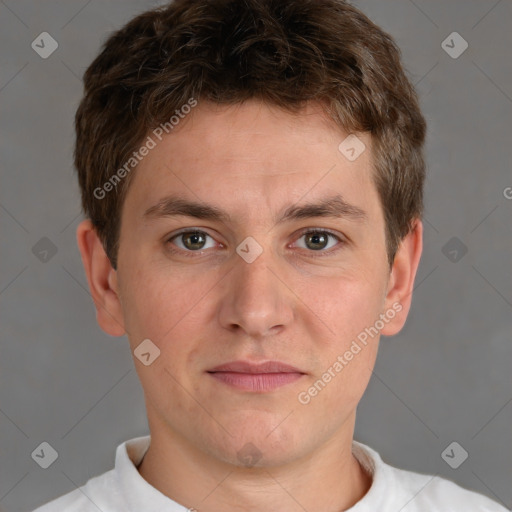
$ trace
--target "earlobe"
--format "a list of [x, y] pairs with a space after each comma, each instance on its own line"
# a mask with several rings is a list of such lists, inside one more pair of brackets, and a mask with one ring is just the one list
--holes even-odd
[[[385, 309], [383, 313], [394, 311], [392, 317], [389, 321], [381, 331], [381, 335], [390, 336], [395, 335], [401, 330], [404, 325], [411, 306], [414, 282], [421, 256], [423, 244], [422, 240], [423, 236], [423, 226], [421, 221], [418, 219], [414, 222], [411, 230], [402, 241], [396, 253], [391, 272], [385, 303]], [[391, 317], [388, 313], [387, 317]]]
[[105, 252], [102, 244], [91, 221], [87, 218], [78, 225], [76, 233], [77, 241], [92, 297], [95, 305], [97, 322], [106, 333], [112, 336], [121, 336], [125, 334], [122, 306], [119, 298], [117, 284], [117, 273], [112, 267], [110, 261]]

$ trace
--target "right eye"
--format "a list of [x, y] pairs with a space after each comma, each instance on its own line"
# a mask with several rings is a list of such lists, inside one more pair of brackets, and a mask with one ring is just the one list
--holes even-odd
[[[177, 246], [182, 252], [188, 253], [187, 256], [192, 254], [189, 253], [199, 252], [212, 247], [205, 246], [207, 243], [207, 238], [213, 239], [210, 235], [203, 231], [197, 230], [192, 230], [188, 229], [172, 235], [171, 237], [167, 239], [167, 242]], [[172, 248], [170, 249], [174, 252], [179, 252]], [[172, 241], [176, 240], [176, 242]]]

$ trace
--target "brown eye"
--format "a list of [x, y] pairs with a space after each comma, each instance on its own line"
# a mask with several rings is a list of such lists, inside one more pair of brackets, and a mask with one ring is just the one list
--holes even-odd
[[[344, 245], [344, 239], [340, 236], [325, 230], [313, 230], [309, 229], [302, 232], [298, 240], [304, 239], [304, 243], [298, 243], [298, 247], [309, 250], [309, 252], [317, 252], [319, 256], [328, 255], [334, 253]], [[336, 247], [337, 244], [340, 247]]]
[[200, 232], [190, 232], [192, 233], [181, 234], [181, 239], [185, 247], [192, 250], [199, 250], [203, 248], [206, 242], [206, 237]]
[[169, 243], [173, 243], [182, 250], [188, 252], [197, 252], [211, 247], [213, 245], [207, 246], [207, 239], [212, 237], [206, 233], [202, 231], [196, 230], [191, 231], [185, 231], [171, 237], [168, 241]]
[[305, 235], [305, 242], [307, 247], [314, 250], [318, 250], [323, 249], [327, 246], [329, 236], [322, 232], [312, 232]]

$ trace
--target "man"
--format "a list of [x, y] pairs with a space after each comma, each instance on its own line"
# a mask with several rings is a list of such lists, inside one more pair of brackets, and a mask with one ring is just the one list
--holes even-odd
[[355, 8], [339, 0], [211, 0], [178, 0], [170, 6], [143, 13], [113, 35], [85, 73], [85, 94], [77, 113], [75, 159], [86, 218], [77, 229], [77, 239], [101, 328], [111, 336], [127, 335], [145, 396], [150, 436], [130, 440], [118, 447], [114, 469], [89, 481], [85, 486], [42, 507], [38, 511], [300, 511], [500, 511], [504, 508], [447, 480], [396, 469], [384, 463], [376, 451], [353, 440], [356, 410], [374, 368], [380, 334], [395, 335], [404, 325], [411, 303], [413, 285], [422, 250], [422, 228], [425, 124], [415, 92], [401, 68], [399, 52], [392, 39]]

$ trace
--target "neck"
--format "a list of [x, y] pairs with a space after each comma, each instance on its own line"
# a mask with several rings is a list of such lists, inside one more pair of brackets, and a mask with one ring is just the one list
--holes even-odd
[[348, 509], [361, 500], [371, 487], [372, 477], [366, 473], [351, 452], [353, 428], [347, 434], [331, 439], [327, 445], [317, 448], [314, 452], [286, 464], [260, 467], [242, 467], [224, 462], [199, 449], [175, 432], [161, 429], [151, 429], [151, 444], [138, 469], [144, 479], [166, 496], [187, 507], [205, 512], [221, 510], [225, 512], [257, 512], [276, 509], [285, 512], [297, 512], [305, 510], [321, 510], [327, 512], [339, 512]]

